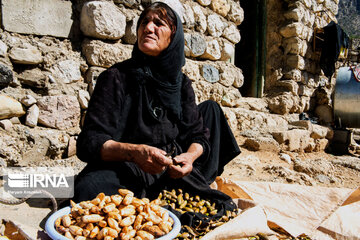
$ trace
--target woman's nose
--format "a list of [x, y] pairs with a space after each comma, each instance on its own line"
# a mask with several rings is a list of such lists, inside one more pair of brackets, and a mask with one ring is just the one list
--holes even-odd
[[155, 27], [153, 22], [151, 20], [150, 23], [149, 21], [145, 27], [145, 32], [154, 32], [154, 27]]

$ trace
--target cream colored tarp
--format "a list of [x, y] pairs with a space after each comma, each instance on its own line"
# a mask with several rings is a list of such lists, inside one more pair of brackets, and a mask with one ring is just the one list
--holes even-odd
[[[358, 190], [338, 188], [310, 187], [291, 184], [287, 184], [260, 182], [234, 182], [220, 178], [218, 178], [212, 187], [224, 192], [232, 197], [242, 211], [240, 215], [227, 223], [217, 228], [203, 237], [202, 240], [210, 240], [239, 239], [244, 237], [253, 236], [259, 233], [269, 235], [273, 234], [273, 239], [277, 239], [275, 233], [271, 229], [279, 229], [295, 237], [303, 233], [317, 240], [360, 240], [360, 188], [356, 189]], [[42, 229], [43, 225], [47, 218], [50, 210], [47, 208], [42, 208], [44, 211], [40, 213], [39, 208], [24, 203], [16, 206], [2, 206], [0, 203], [0, 219], [8, 219], [14, 222], [32, 239], [48, 239]], [[31, 218], [25, 217], [32, 214]]]
[[[217, 239], [234, 239], [254, 235], [254, 230], [265, 233], [269, 232], [269, 227], [273, 229], [278, 228], [294, 237], [305, 234], [314, 239], [319, 239], [323, 240], [330, 239], [351, 239], [355, 240], [360, 239], [360, 188], [356, 190], [340, 188], [313, 187], [290, 184], [259, 182], [233, 182], [218, 177], [213, 187], [228, 194], [237, 202], [240, 209], [248, 209], [230, 222], [226, 224], [205, 236], [204, 240]], [[254, 218], [258, 219], [252, 222], [259, 223], [255, 226], [251, 224], [245, 229], [238, 229], [239, 234], [234, 232], [235, 227], [250, 222], [245, 220]], [[264, 214], [259, 214], [259, 209], [263, 210]], [[268, 226], [263, 226], [265, 221]]]

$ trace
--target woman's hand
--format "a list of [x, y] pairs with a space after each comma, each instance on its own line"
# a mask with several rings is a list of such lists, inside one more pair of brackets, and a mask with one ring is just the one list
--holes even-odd
[[172, 160], [168, 157], [165, 156], [166, 152], [158, 148], [146, 145], [138, 145], [138, 146], [137, 150], [133, 152], [133, 160], [131, 160], [135, 163], [144, 171], [151, 174], [155, 174], [163, 172], [168, 166], [172, 164]]
[[187, 152], [181, 154], [173, 158], [173, 164], [169, 166], [168, 167], [168, 173], [171, 178], [181, 178], [190, 174], [193, 168], [193, 163], [197, 158], [201, 156], [203, 152], [203, 146], [197, 143], [192, 143], [189, 148]]
[[101, 156], [102, 160], [107, 161], [126, 161], [135, 163], [144, 171], [151, 174], [155, 174], [163, 172], [167, 167], [168, 165], [172, 164], [172, 160], [168, 157], [165, 156], [166, 152], [158, 148], [143, 144], [134, 144], [118, 142], [111, 140], [107, 140], [103, 145], [101, 151]]
[[193, 168], [193, 164], [194, 160], [191, 154], [187, 153], [183, 153], [173, 158], [173, 164], [171, 164], [168, 168], [168, 173], [171, 178], [181, 178], [190, 174]]

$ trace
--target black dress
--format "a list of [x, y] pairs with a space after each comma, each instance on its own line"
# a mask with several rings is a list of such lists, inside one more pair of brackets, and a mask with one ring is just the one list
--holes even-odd
[[[223, 171], [223, 167], [233, 158], [239, 154], [240, 150], [219, 105], [212, 101], [207, 101], [197, 106], [195, 100], [195, 96], [190, 79], [180, 72], [185, 63], [184, 48], [184, 38], [181, 21], [175, 12], [177, 18], [176, 32], [169, 46], [156, 57], [150, 57], [141, 52], [135, 43], [131, 59], [114, 65], [99, 76], [86, 115], [83, 128], [77, 140], [77, 156], [88, 164], [76, 179], [74, 201], [77, 202], [94, 198], [100, 191], [108, 195], [117, 193], [117, 188], [126, 188], [132, 190], [137, 197], [155, 198], [162, 189], [182, 188], [187, 191], [196, 193], [224, 203], [229, 202], [229, 208], [235, 208], [229, 196], [209, 188], [209, 184]], [[168, 152], [175, 147], [175, 155], [185, 152], [192, 143], [200, 143], [204, 150], [202, 155], [194, 162], [193, 171], [187, 176], [177, 180], [172, 179], [164, 172], [160, 174], [152, 175], [141, 170], [134, 162], [103, 162], [100, 157], [100, 148], [108, 140], [139, 144], [146, 144], [160, 148]]]

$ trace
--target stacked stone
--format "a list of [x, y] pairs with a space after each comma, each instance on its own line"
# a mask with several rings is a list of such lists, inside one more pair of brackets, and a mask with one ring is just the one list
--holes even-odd
[[[3, 0], [1, 8], [3, 30], [1, 28], [0, 47], [0, 153], [8, 162], [16, 164], [49, 158], [56, 159], [73, 156], [75, 152], [75, 142], [93, 90], [98, 76], [101, 72], [115, 63], [130, 58], [133, 45], [136, 41], [136, 24], [141, 11], [153, 0], [73, 1], [51, 0], [30, 1], [22, 0]], [[236, 27], [242, 22], [244, 14], [238, 1], [228, 0], [219, 0], [185, 1], [171, 0], [166, 2], [178, 12], [182, 19], [185, 32], [187, 63], [183, 70], [192, 80], [199, 101], [212, 99], [225, 106], [234, 107], [240, 96], [238, 89], [243, 83], [243, 76], [241, 70], [235, 67], [230, 61], [233, 56], [235, 44], [240, 41], [240, 34]], [[84, 38], [76, 30], [80, 28]]]
[[[226, 107], [235, 107], [237, 99], [241, 97], [238, 89], [243, 83], [243, 76], [241, 70], [234, 66], [230, 61], [234, 54], [235, 44], [240, 41], [240, 33], [237, 27], [243, 20], [243, 12], [238, 2], [231, 0], [215, 0], [181, 1], [176, 0], [172, 1], [164, 1], [174, 8], [182, 19], [185, 33], [185, 54], [188, 59], [183, 71], [194, 81], [194, 87], [199, 102], [204, 100], [211, 99]], [[92, 93], [97, 77], [101, 71], [115, 63], [126, 59], [130, 57], [133, 45], [136, 40], [136, 24], [140, 11], [148, 1], [143, 1], [142, 5], [137, 1], [117, 0], [116, 3], [96, 1], [85, 3], [81, 12], [81, 30], [88, 38], [83, 42], [82, 51], [90, 67], [87, 74], [87, 82], [89, 86], [89, 92]]]
[[[332, 20], [336, 21], [335, 15], [338, 13], [338, 0], [292, 0], [286, 2], [288, 11], [279, 15], [279, 11], [284, 11], [278, 3], [277, 15], [284, 16], [277, 19], [268, 19], [268, 30], [275, 32], [268, 35], [268, 42], [274, 44], [268, 46], [267, 68], [268, 86], [269, 89], [280, 89], [281, 93], [278, 92], [269, 98], [269, 107], [272, 112], [280, 114], [295, 113], [299, 113], [316, 110], [315, 111], [322, 122], [328, 123], [333, 120], [327, 118], [331, 112], [331, 99], [330, 95], [334, 88], [334, 79], [330, 80], [325, 77], [322, 72], [319, 65], [320, 53], [313, 51], [313, 45], [314, 30], [323, 28]], [[326, 92], [325, 96], [321, 95], [322, 98], [318, 98], [319, 94], [316, 92], [320, 89], [320, 92]], [[315, 104], [319, 109], [314, 109]], [[324, 116], [324, 109], [326, 112]]]

